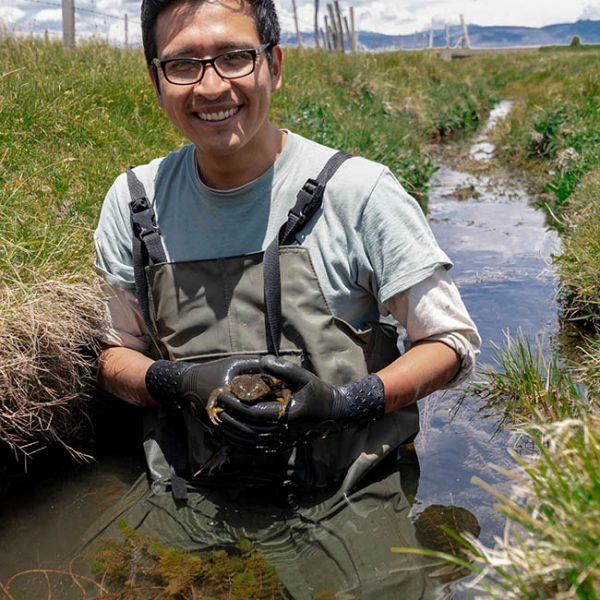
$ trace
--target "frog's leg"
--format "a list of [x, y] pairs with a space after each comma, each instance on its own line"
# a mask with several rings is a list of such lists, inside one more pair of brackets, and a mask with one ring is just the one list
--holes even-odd
[[282, 389], [276, 400], [280, 403], [280, 410], [279, 408], [278, 418], [282, 418], [285, 413], [286, 408], [292, 397], [292, 393], [290, 389]]
[[221, 425], [221, 420], [218, 416], [219, 411], [220, 412], [224, 410], [216, 404], [219, 396], [221, 392], [226, 391], [227, 388], [225, 387], [220, 387], [213, 390], [210, 395], [206, 405], [206, 409], [209, 418], [212, 423], [217, 426]]
[[193, 478], [198, 476], [206, 471], [209, 475], [216, 471], [220, 470], [223, 465], [228, 461], [229, 457], [229, 446], [223, 446], [218, 450], [194, 473]]

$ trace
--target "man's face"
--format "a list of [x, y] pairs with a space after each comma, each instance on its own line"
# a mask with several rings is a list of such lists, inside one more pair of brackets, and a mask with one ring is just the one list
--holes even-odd
[[[267, 117], [272, 93], [281, 86], [281, 51], [277, 46], [273, 52], [272, 73], [265, 54], [257, 55], [255, 72], [239, 79], [224, 80], [208, 65], [200, 83], [189, 85], [175, 85], [167, 82], [161, 71], [158, 75], [160, 86], [156, 86], [152, 69], [150, 73], [157, 90], [158, 102], [177, 129], [196, 146], [198, 160], [240, 156], [251, 157], [253, 152], [260, 152], [260, 148], [271, 130]], [[206, 0], [200, 4], [183, 2], [172, 5], [158, 16], [155, 32], [158, 58], [210, 58], [232, 50], [256, 48], [261, 45], [251, 9], [243, 0]]]

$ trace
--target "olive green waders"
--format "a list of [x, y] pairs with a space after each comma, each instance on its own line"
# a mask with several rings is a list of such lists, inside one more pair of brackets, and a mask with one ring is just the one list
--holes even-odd
[[[409, 505], [403, 493], [394, 457], [399, 446], [418, 432], [418, 413], [415, 405], [359, 427], [299, 443], [289, 450], [271, 453], [260, 450], [227, 448], [228, 461], [212, 474], [203, 468], [221, 449], [208, 429], [189, 414], [173, 414], [163, 410], [148, 411], [144, 444], [151, 482], [150, 491], [141, 482], [124, 503], [130, 507], [116, 511], [129, 525], [186, 550], [200, 551], [231, 544], [242, 537], [251, 539], [277, 569], [291, 598], [312, 598], [317, 591], [352, 591], [364, 598], [415, 598], [428, 597], [426, 578], [414, 568], [418, 560], [391, 554], [390, 546], [417, 546], [408, 517]], [[170, 360], [203, 361], [244, 354], [262, 355], [272, 351], [265, 319], [265, 255], [261, 253], [216, 259], [174, 263], [152, 260], [152, 248], [145, 269], [149, 320], [161, 356]], [[280, 330], [276, 333], [278, 355], [311, 370], [328, 383], [339, 385], [354, 381], [390, 363], [398, 354], [395, 331], [377, 322], [362, 332], [331, 314], [320, 286], [307, 248], [294, 244], [278, 246], [280, 301]], [[170, 492], [181, 479], [186, 482], [185, 502], [178, 502]], [[373, 469], [387, 456], [387, 469]], [[148, 222], [157, 231], [153, 217]]]

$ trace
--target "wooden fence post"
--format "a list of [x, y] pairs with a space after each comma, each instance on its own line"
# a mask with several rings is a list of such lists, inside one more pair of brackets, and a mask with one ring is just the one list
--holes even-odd
[[336, 27], [338, 31], [339, 35], [339, 49], [343, 54], [345, 50], [344, 42], [344, 38], [342, 20], [341, 12], [339, 2], [339, 0], [334, 0], [335, 13], [336, 23]]
[[332, 49], [339, 50], [339, 44], [338, 37], [339, 37], [337, 29], [337, 23], [334, 14], [333, 6], [329, 3], [327, 6], [329, 17], [332, 45]]
[[63, 35], [63, 46], [67, 49], [73, 49], [75, 46], [75, 7], [74, 0], [62, 0], [62, 13]]
[[295, 28], [296, 30], [297, 44], [298, 48], [302, 48], [302, 41], [298, 22], [297, 13], [296, 0], [292, 0], [292, 2], [294, 17]]
[[352, 5], [350, 8], [350, 17], [351, 39], [351, 43], [352, 51], [357, 53], [358, 49], [358, 38], [355, 26], [355, 19], [354, 8]]
[[315, 46], [317, 49], [320, 48], [319, 33], [318, 17], [319, 11], [319, 0], [315, 0], [314, 5], [315, 6], [314, 11], [314, 30]]

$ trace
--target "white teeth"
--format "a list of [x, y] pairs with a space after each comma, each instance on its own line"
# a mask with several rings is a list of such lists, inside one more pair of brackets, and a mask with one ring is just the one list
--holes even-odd
[[216, 121], [223, 120], [232, 116], [238, 112], [238, 108], [236, 107], [226, 111], [220, 111], [216, 113], [197, 113], [198, 117], [202, 120], [209, 121]]

